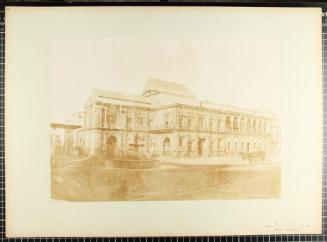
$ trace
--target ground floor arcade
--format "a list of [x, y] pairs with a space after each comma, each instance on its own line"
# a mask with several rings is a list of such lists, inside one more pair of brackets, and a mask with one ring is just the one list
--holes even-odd
[[229, 134], [231, 135], [194, 132], [177, 132], [155, 133], [139, 131], [117, 131], [109, 130], [89, 130], [80, 132], [77, 137], [76, 149], [82, 154], [88, 155], [93, 154], [102, 154], [111, 157], [124, 157], [129, 155], [147, 158], [156, 158], [165, 157], [180, 158], [209, 157], [235, 155], [240, 153], [263, 152], [270, 154], [278, 152], [279, 146], [268, 136], [240, 135]]

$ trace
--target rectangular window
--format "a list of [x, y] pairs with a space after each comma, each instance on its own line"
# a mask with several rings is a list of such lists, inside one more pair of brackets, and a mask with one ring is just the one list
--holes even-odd
[[182, 126], [183, 122], [183, 117], [181, 116], [179, 116], [178, 123], [179, 126]]
[[186, 117], [184, 116], [179, 116], [178, 123], [179, 126], [181, 127], [185, 127], [186, 123], [185, 120], [186, 122]]
[[199, 125], [198, 123], [199, 128], [203, 128], [204, 126], [204, 119], [201, 115], [199, 118]]
[[101, 126], [103, 127], [105, 123], [105, 110], [106, 109], [102, 108], [101, 113]]
[[214, 127], [214, 120], [210, 120], [209, 123], [210, 130], [211, 129], [215, 128]]
[[143, 125], [144, 123], [144, 118], [142, 116], [138, 116], [137, 119], [137, 125]]
[[169, 128], [169, 115], [170, 114], [166, 113], [164, 115], [164, 121], [163, 119], [164, 123], [164, 127], [166, 128]]
[[187, 125], [188, 127], [192, 127], [192, 118], [189, 117], [187, 120]]
[[132, 118], [131, 117], [127, 117], [127, 123], [129, 126], [132, 122]]
[[114, 123], [116, 123], [116, 115], [109, 115], [108, 118], [109, 118], [109, 122], [113, 124]]

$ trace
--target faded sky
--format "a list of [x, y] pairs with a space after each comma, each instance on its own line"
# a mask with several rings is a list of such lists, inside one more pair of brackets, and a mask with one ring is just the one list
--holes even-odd
[[82, 111], [83, 106], [91, 90], [95, 88], [117, 91], [133, 94], [141, 94], [147, 81], [150, 77], [181, 83], [185, 85], [201, 99], [209, 99], [218, 103], [270, 111], [278, 114], [280, 108], [279, 93], [280, 93], [281, 53], [280, 43], [267, 38], [234, 38], [196, 39], [151, 39], [91, 38], [70, 38], [52, 39], [50, 48], [51, 114], [52, 120], [64, 120], [66, 116], [73, 112]]

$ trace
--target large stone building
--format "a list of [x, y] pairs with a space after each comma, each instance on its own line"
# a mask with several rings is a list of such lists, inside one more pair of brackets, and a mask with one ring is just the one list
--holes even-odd
[[78, 153], [86, 155], [99, 154], [109, 157], [126, 157], [137, 147], [138, 155], [145, 157], [162, 158], [166, 157], [177, 158], [234, 156], [259, 152], [269, 155], [278, 153], [280, 148], [279, 122], [273, 115], [252, 110], [216, 104], [206, 101], [199, 101], [184, 85], [155, 79], [150, 79], [141, 95], [129, 95], [121, 93], [102, 90], [93, 90], [85, 103], [84, 111], [77, 114], [78, 124], [83, 127], [74, 130], [75, 134], [74, 146]]

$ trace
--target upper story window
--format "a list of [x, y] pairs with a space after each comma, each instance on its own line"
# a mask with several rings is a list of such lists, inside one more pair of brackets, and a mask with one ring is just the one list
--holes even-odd
[[257, 124], [256, 120], [253, 120], [252, 125], [252, 133], [256, 133], [257, 131]]
[[178, 121], [178, 125], [181, 126], [182, 126], [183, 120], [183, 116], [179, 116]]
[[198, 123], [199, 127], [200, 128], [204, 128], [204, 117], [202, 116], [200, 116], [198, 120], [199, 124]]
[[185, 125], [185, 119], [187, 119], [183, 116], [179, 116], [178, 123], [178, 124], [180, 127], [184, 127]]
[[187, 127], [192, 127], [193, 126], [192, 123], [192, 118], [190, 117], [188, 117], [187, 122]]
[[127, 125], [131, 125], [132, 123], [132, 117], [127, 117], [127, 121], [126, 119], [127, 123]]
[[116, 123], [116, 115], [115, 114], [111, 114], [109, 115], [108, 116], [108, 121], [112, 124]]
[[152, 127], [153, 123], [153, 119], [151, 118], [149, 118], [148, 121], [148, 127]]
[[230, 131], [232, 127], [231, 120], [232, 119], [228, 116], [227, 115], [225, 123], [225, 127], [226, 131]]
[[219, 118], [217, 121], [217, 129], [220, 130], [221, 128], [221, 120]]
[[142, 116], [138, 116], [136, 120], [137, 125], [144, 125], [144, 117]]
[[238, 120], [238, 118], [236, 117], [234, 117], [233, 124], [233, 130], [235, 131], [239, 131]]
[[251, 125], [251, 121], [252, 120], [248, 119], [246, 125], [246, 132], [251, 133], [252, 128]]
[[101, 110], [101, 126], [104, 126], [105, 122], [105, 110], [103, 107]]
[[212, 129], [214, 128], [215, 120], [211, 119], [209, 122], [209, 126], [211, 130]]
[[164, 121], [163, 119], [164, 123], [165, 128], [168, 128], [169, 126], [169, 113], [165, 113], [164, 116]]

